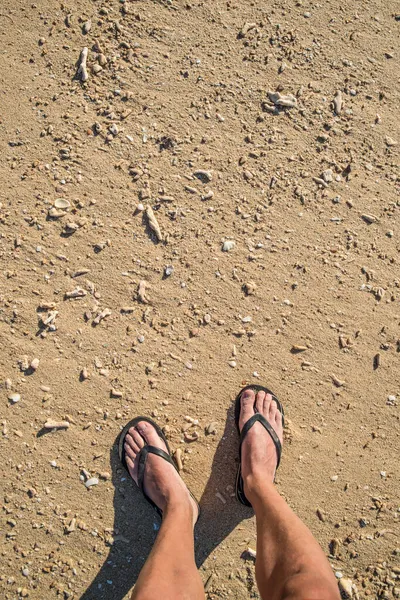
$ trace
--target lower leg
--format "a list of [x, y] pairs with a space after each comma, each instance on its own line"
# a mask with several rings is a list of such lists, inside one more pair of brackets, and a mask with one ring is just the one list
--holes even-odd
[[195, 564], [194, 555], [193, 522], [193, 509], [190, 502], [182, 501], [181, 497], [175, 501], [171, 500], [164, 512], [163, 521], [154, 546], [140, 574], [132, 594], [132, 600], [204, 600], [204, 588]]
[[258, 483], [254, 481], [247, 481], [246, 494], [255, 509], [257, 526], [257, 544], [256, 577], [261, 596], [265, 600], [336, 600], [340, 598], [337, 584], [328, 561], [319, 545], [309, 530], [293, 512], [277, 491], [273, 484], [264, 479]]
[[[339, 600], [340, 596], [332, 570], [322, 550], [309, 530], [293, 512], [277, 491], [273, 483], [277, 464], [277, 451], [269, 435], [260, 423], [255, 423], [248, 432], [242, 444], [241, 466], [245, 493], [256, 513], [257, 531], [257, 546], [256, 573], [257, 583], [263, 600], [332, 600]], [[253, 390], [248, 390], [241, 396], [240, 430], [256, 411], [265, 417], [273, 428], [281, 443], [283, 442], [283, 431], [282, 416], [275, 401], [270, 394], [260, 391], [255, 395]]]
[[[163, 519], [155, 544], [139, 576], [131, 597], [132, 600], [204, 600], [204, 589], [195, 564], [193, 528], [198, 516], [198, 506], [191, 497], [187, 488], [174, 467], [160, 456], [150, 453], [146, 458], [143, 484], [147, 494], [162, 511]], [[159, 435], [151, 422], [143, 421], [130, 429], [124, 440], [124, 445], [126, 464], [132, 479], [139, 485], [139, 471], [140, 453], [146, 444], [168, 453], [168, 449], [164, 441]]]

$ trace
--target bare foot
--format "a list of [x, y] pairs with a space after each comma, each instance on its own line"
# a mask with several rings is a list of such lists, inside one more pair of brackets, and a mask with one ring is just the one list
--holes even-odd
[[[250, 481], [256, 481], [260, 478], [265, 481], [265, 477], [272, 483], [274, 480], [277, 463], [277, 452], [274, 444], [269, 434], [261, 423], [256, 422], [248, 432], [242, 444], [241, 459], [241, 468], [242, 476], [244, 480], [245, 490]], [[246, 422], [257, 412], [264, 416], [273, 428], [282, 444], [283, 440], [283, 433], [282, 416], [275, 401], [272, 398], [271, 394], [267, 394], [263, 391], [258, 391], [257, 396], [253, 390], [248, 389], [241, 395], [241, 409], [239, 421], [239, 427], [241, 431]]]
[[[164, 513], [166, 509], [176, 506], [183, 507], [187, 506], [192, 514], [193, 526], [198, 518], [198, 507], [190, 495], [186, 486], [174, 467], [161, 457], [149, 453], [147, 457], [144, 480], [144, 488], [147, 494]], [[143, 421], [130, 429], [125, 438], [124, 446], [126, 454], [126, 461], [129, 472], [134, 481], [138, 485], [138, 462], [136, 458], [140, 451], [146, 444], [158, 447], [168, 453], [165, 443], [159, 436], [154, 428], [150, 423]]]

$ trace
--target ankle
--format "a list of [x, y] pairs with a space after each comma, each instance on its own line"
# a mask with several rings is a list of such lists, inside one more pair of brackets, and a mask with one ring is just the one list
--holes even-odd
[[185, 494], [180, 491], [177, 493], [171, 493], [168, 497], [166, 501], [166, 505], [164, 511], [165, 516], [170, 515], [179, 515], [180, 519], [188, 517], [189, 519], [193, 519], [194, 513], [194, 509], [189, 493]]
[[247, 476], [244, 480], [244, 488], [246, 496], [249, 500], [253, 506], [258, 502], [275, 491], [274, 483], [265, 478], [265, 473], [252, 472], [251, 474]]

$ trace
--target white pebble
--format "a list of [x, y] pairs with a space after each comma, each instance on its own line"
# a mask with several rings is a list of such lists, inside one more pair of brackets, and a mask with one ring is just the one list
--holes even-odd
[[230, 360], [228, 364], [233, 368], [236, 367], [237, 364], [236, 361], [232, 360]]
[[10, 395], [9, 393], [8, 400], [13, 404], [14, 404], [20, 401], [21, 397], [19, 393], [11, 393]]
[[222, 251], [227, 252], [228, 252], [234, 248], [236, 244], [235, 243], [234, 241], [230, 240], [226, 241], [225, 241], [222, 246]]
[[37, 370], [39, 366], [39, 362], [40, 362], [38, 358], [34, 358], [31, 362], [30, 364], [30, 368], [35, 371]]
[[335, 576], [337, 579], [341, 579], [343, 577], [343, 573], [339, 571], [337, 571], [335, 572]]
[[86, 488], [90, 488], [91, 486], [98, 485], [99, 481], [98, 478], [94, 477], [92, 477], [85, 482], [85, 486]]
[[337, 475], [333, 475], [333, 477], [332, 475], [330, 479], [332, 479], [330, 480], [334, 482], [337, 481], [338, 477]]

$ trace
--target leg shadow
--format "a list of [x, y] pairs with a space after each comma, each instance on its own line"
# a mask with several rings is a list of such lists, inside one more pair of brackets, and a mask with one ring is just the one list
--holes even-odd
[[115, 442], [110, 452], [110, 459], [114, 489], [114, 518], [113, 541], [103, 565], [93, 581], [81, 597], [81, 600], [123, 600], [135, 584], [140, 571], [150, 552], [155, 540], [160, 521], [154, 510], [145, 502], [136, 486], [122, 466], [118, 455], [117, 446]]
[[[154, 543], [160, 521], [154, 510], [141, 498], [141, 494], [122, 467], [118, 455], [116, 442], [111, 451], [112, 480], [115, 488], [114, 497], [114, 542], [102, 567], [86, 591], [81, 595], [81, 600], [123, 600], [133, 587]], [[233, 494], [237, 466], [239, 441], [234, 420], [233, 405], [228, 410], [224, 432], [218, 444], [213, 461], [211, 473], [200, 501], [201, 515], [195, 529], [195, 545], [196, 563], [199, 568], [217, 546], [231, 533], [242, 520], [253, 516], [253, 511], [242, 505], [230, 496]], [[215, 494], [220, 493], [226, 501], [225, 505]]]
[[[200, 500], [201, 516], [195, 530], [195, 543], [196, 563], [199, 568], [217, 546], [245, 519], [251, 518], [254, 514], [253, 510], [241, 504], [232, 496], [235, 492], [234, 488], [238, 463], [239, 443], [239, 438], [236, 428], [234, 416], [234, 408], [232, 404], [227, 412], [224, 432], [219, 442], [214, 457], [210, 477]], [[221, 500], [216, 494], [221, 494], [226, 503]]]

